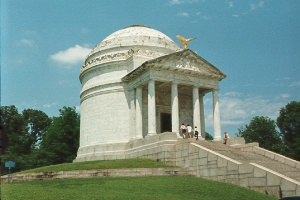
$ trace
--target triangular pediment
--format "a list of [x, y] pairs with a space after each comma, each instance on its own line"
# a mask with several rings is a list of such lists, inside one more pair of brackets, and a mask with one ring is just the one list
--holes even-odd
[[227, 75], [197, 54], [189, 49], [185, 50], [179, 51], [174, 53], [163, 56], [147, 61], [137, 68], [132, 71], [121, 79], [124, 81], [128, 81], [149, 69], [154, 70], [164, 70], [171, 71], [175, 73], [181, 73], [192, 74], [196, 76], [207, 77], [213, 79], [223, 80]]
[[157, 58], [146, 62], [145, 65], [152, 65], [152, 68], [162, 68], [170, 70], [179, 71], [185, 73], [189, 73], [198, 74], [202, 76], [215, 77], [219, 77], [219, 81], [220, 80], [226, 77], [226, 74], [224, 73], [213, 65], [194, 52], [188, 49], [187, 50], [183, 50], [178, 52]]

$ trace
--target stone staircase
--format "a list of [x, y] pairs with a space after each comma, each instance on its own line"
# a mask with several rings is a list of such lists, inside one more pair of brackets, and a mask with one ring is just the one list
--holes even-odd
[[225, 145], [221, 142], [208, 141], [198, 140], [200, 141], [195, 141], [193, 142], [209, 149], [239, 162], [246, 164], [247, 163], [255, 163], [262, 166], [279, 173], [284, 175], [299, 182], [300, 182], [300, 170], [296, 168], [280, 162], [262, 155], [260, 155], [254, 152], [246, 151], [242, 151], [239, 149], [226, 145]]

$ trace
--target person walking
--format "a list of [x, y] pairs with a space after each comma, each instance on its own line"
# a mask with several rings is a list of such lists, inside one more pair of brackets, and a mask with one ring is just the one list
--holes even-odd
[[182, 137], [185, 138], [186, 136], [186, 127], [183, 122], [181, 126], [180, 127], [180, 128], [182, 135]]
[[198, 133], [199, 135], [198, 130], [196, 125], [194, 128], [194, 134], [196, 138], [197, 141], [198, 139]]

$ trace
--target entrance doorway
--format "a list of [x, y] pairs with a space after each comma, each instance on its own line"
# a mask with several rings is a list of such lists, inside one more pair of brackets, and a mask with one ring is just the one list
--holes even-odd
[[161, 113], [161, 117], [160, 115], [161, 121], [160, 119], [161, 125], [161, 133], [166, 132], [171, 132], [172, 130], [172, 126], [171, 113]]

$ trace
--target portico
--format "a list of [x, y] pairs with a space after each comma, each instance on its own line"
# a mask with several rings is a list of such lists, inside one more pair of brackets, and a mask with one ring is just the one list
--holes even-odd
[[[129, 90], [133, 90], [135, 95], [134, 97], [135, 105], [135, 120], [136, 127], [135, 132], [135, 138], [140, 138], [155, 135], [164, 131], [175, 132], [178, 138], [181, 138], [179, 128], [181, 123], [190, 124], [193, 128], [197, 125], [200, 137], [205, 137], [205, 126], [203, 96], [207, 93], [212, 92], [213, 111], [214, 123], [214, 140], [221, 140], [221, 132], [220, 113], [218, 95], [219, 86], [218, 82], [227, 76], [225, 74], [192, 51], [188, 49], [147, 61], [140, 66], [133, 70], [121, 79], [126, 84]], [[162, 129], [168, 119], [162, 120], [170, 116], [171, 125], [168, 131], [168, 124]]]

